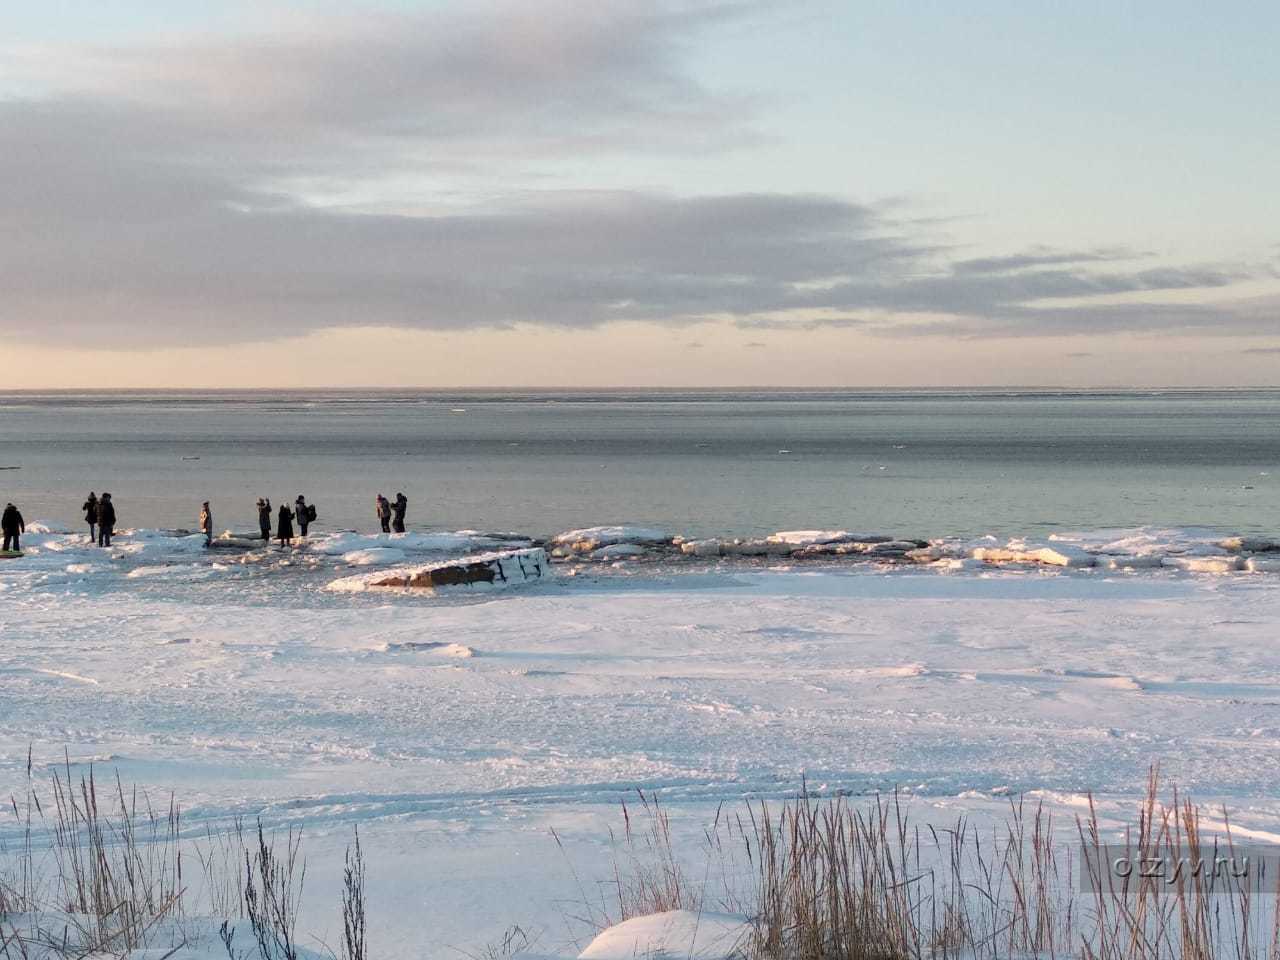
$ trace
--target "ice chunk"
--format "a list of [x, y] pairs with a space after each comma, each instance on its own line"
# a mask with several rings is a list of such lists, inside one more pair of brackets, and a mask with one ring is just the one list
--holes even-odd
[[662, 544], [671, 543], [672, 536], [660, 529], [627, 525], [614, 525], [583, 528], [567, 531], [552, 538], [550, 542], [553, 546], [564, 547], [576, 552], [590, 552], [603, 547], [621, 543], [642, 544]]
[[1280, 541], [1264, 538], [1242, 537], [1237, 536], [1224, 539], [1218, 542], [1218, 546], [1225, 550], [1235, 553], [1280, 552]]
[[723, 545], [721, 541], [716, 539], [704, 539], [681, 542], [680, 549], [683, 554], [701, 557], [719, 557], [723, 551]]
[[1238, 571], [1241, 566], [1241, 559], [1236, 556], [1179, 556], [1164, 558], [1163, 565], [1197, 573], [1226, 573]]
[[342, 562], [355, 566], [372, 566], [403, 562], [406, 557], [405, 551], [392, 548], [372, 548], [353, 551], [342, 556]]
[[1101, 556], [1097, 558], [1099, 565], [1111, 569], [1119, 570], [1132, 569], [1151, 569], [1163, 566], [1163, 557], [1157, 553], [1131, 556]]
[[986, 563], [1037, 563], [1053, 567], [1092, 567], [1098, 562], [1098, 558], [1076, 546], [1068, 543], [1057, 543], [1049, 547], [1030, 545], [1021, 540], [1010, 540], [1007, 546], [999, 547], [976, 547], [970, 555], [976, 560], [981, 560]]
[[456, 587], [482, 589], [511, 587], [553, 577], [547, 553], [539, 547], [476, 555], [426, 565], [395, 568], [346, 577], [330, 582], [326, 589], [335, 592], [359, 592], [376, 589], [417, 589], [432, 591], [442, 588]]
[[793, 530], [774, 533], [768, 537], [769, 542], [783, 543], [796, 547], [805, 547], [820, 544], [828, 544], [851, 540], [855, 537], [847, 531], [841, 530]]

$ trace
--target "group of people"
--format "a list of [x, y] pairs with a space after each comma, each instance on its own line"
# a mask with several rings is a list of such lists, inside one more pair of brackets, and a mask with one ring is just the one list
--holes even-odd
[[[117, 518], [111, 494], [104, 492], [100, 497], [91, 491], [82, 507], [85, 519], [89, 526], [90, 540], [102, 547], [110, 547]], [[294, 525], [296, 520], [300, 537], [307, 537], [309, 525], [317, 520], [316, 507], [299, 494], [291, 508], [282, 503], [276, 516], [276, 535], [282, 546], [290, 546], [295, 536]], [[379, 492], [375, 501], [375, 514], [384, 533], [404, 533], [408, 500], [401, 491], [392, 502]], [[3, 533], [3, 552], [20, 552], [20, 537], [25, 531], [25, 521], [14, 503], [7, 503], [0, 518], [0, 527]], [[261, 539], [271, 541], [273, 509], [269, 497], [256, 500]], [[199, 529], [204, 534], [206, 545], [211, 545], [213, 538], [213, 516], [209, 501], [204, 501], [199, 516]]]
[[[299, 536], [307, 537], [309, 525], [317, 519], [316, 506], [307, 503], [304, 495], [298, 494], [292, 511], [286, 503], [280, 506], [277, 517], [276, 535], [282, 546], [290, 545], [294, 537], [294, 520], [298, 522]], [[264, 541], [270, 541], [271, 534], [273, 509], [269, 498], [259, 498], [256, 503], [261, 537]], [[208, 528], [202, 527], [206, 534], [206, 542], [210, 542], [212, 537], [211, 519]], [[202, 523], [205, 518], [202, 511]]]
[[394, 502], [388, 501], [386, 497], [379, 493], [375, 500], [376, 513], [381, 525], [382, 532], [387, 533], [393, 532], [400, 533], [405, 533], [405, 517], [409, 500], [399, 491]]
[[96, 541], [99, 547], [110, 547], [117, 518], [111, 494], [105, 491], [99, 498], [92, 490], [82, 507], [89, 530], [91, 543]]

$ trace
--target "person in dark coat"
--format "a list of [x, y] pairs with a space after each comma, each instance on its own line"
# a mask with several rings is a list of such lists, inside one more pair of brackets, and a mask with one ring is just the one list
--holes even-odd
[[307, 537], [308, 533], [308, 526], [310, 522], [309, 509], [304, 497], [300, 493], [295, 502], [295, 515], [299, 525], [301, 537]]
[[96, 528], [99, 516], [99, 504], [98, 499], [95, 493], [91, 491], [82, 507], [85, 517], [86, 522], [88, 523], [90, 535], [90, 544], [96, 542]]
[[405, 533], [405, 516], [408, 504], [408, 500], [402, 492], [398, 492], [393, 505], [394, 520], [393, 518], [393, 530], [397, 533]]
[[261, 536], [264, 541], [269, 541], [271, 537], [272, 507], [268, 498], [259, 498], [257, 502], [257, 507]]
[[282, 547], [291, 545], [294, 534], [293, 525], [294, 513], [290, 511], [287, 505], [282, 504], [279, 510], [277, 525], [277, 536]]
[[204, 501], [199, 515], [200, 529], [205, 534], [206, 540], [206, 547], [210, 547], [212, 540], [213, 521], [209, 501]]
[[110, 492], [104, 492], [98, 503], [98, 543], [100, 547], [110, 547], [116, 521], [116, 514]]
[[7, 503], [2, 515], [0, 515], [0, 529], [3, 533], [3, 552], [20, 552], [20, 534], [25, 532], [25, 522], [20, 512], [12, 503]]
[[382, 533], [390, 533], [390, 520], [391, 514], [390, 503], [383, 495], [379, 493], [376, 498], [375, 503], [376, 515], [379, 520], [381, 527]]

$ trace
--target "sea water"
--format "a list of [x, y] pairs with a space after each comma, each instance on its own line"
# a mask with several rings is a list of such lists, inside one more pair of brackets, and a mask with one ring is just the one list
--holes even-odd
[[78, 530], [81, 504], [89, 490], [112, 492], [121, 527], [194, 528], [201, 501], [211, 501], [217, 529], [254, 530], [256, 497], [289, 504], [300, 492], [318, 506], [321, 530], [375, 529], [374, 496], [407, 494], [410, 529], [480, 529], [543, 536], [574, 527], [619, 522], [646, 524], [689, 536], [751, 536], [785, 529], [823, 527], [911, 536], [1044, 536], [1058, 530], [1145, 526], [1204, 526], [1236, 534], [1280, 531], [1280, 391], [1051, 392], [1047, 391], [558, 391], [69, 392], [0, 394], [0, 468], [0, 496], [20, 505], [28, 520]]

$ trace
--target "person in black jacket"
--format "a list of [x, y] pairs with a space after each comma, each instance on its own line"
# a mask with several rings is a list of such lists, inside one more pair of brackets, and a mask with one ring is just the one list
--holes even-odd
[[95, 493], [91, 491], [82, 507], [85, 517], [85, 521], [88, 523], [90, 535], [90, 544], [96, 543], [96, 526], [98, 522], [99, 514], [99, 504], [98, 499]]
[[110, 492], [104, 492], [98, 503], [98, 543], [100, 547], [110, 547], [116, 519], [116, 514]]
[[395, 514], [395, 519], [391, 521], [391, 529], [398, 533], [404, 533], [404, 512], [409, 509], [409, 498], [402, 493], [396, 493], [396, 502], [391, 505], [392, 510]]
[[204, 501], [199, 516], [200, 529], [204, 534], [206, 538], [206, 547], [210, 546], [212, 542], [213, 519], [209, 501]]
[[299, 525], [300, 533], [301, 537], [307, 537], [308, 533], [308, 526], [310, 522], [310, 511], [303, 495], [299, 494], [295, 502], [295, 515]]
[[375, 511], [383, 533], [391, 533], [390, 526], [391, 509], [389, 501], [380, 493], [376, 496], [375, 505]]
[[268, 498], [259, 498], [257, 502], [257, 507], [261, 536], [264, 541], [269, 541], [271, 537], [272, 507]]
[[3, 533], [3, 552], [20, 552], [20, 534], [25, 532], [25, 523], [20, 511], [11, 503], [7, 503], [2, 515], [0, 515], [0, 529]]
[[279, 510], [277, 526], [277, 536], [282, 547], [291, 546], [294, 535], [293, 525], [294, 513], [283, 503]]

